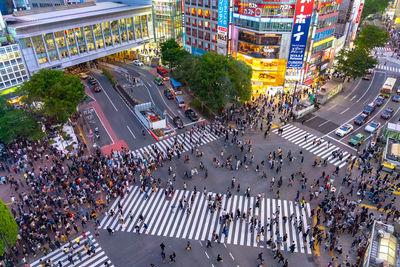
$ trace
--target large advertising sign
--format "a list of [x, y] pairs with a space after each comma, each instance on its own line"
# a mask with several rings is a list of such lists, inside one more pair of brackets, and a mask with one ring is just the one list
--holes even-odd
[[291, 42], [288, 60], [287, 67], [292, 68], [302, 68], [303, 62], [308, 36], [309, 29], [311, 21], [311, 17], [313, 9], [313, 4], [314, 0], [298, 0], [297, 3], [295, 13], [295, 19], [293, 27]]
[[235, 13], [242, 15], [256, 17], [261, 17], [263, 13], [262, 10], [265, 9], [279, 9], [278, 16], [282, 15], [286, 15], [285, 14], [288, 10], [296, 8], [294, 4], [271, 4], [253, 3], [238, 1], [236, 0], [234, 3], [235, 9]]
[[221, 32], [227, 32], [228, 22], [228, 13], [229, 5], [228, 7], [229, 0], [218, 0], [218, 31]]
[[359, 23], [363, 8], [363, 5], [365, 4], [361, 3], [360, 4], [357, 15], [355, 23]]

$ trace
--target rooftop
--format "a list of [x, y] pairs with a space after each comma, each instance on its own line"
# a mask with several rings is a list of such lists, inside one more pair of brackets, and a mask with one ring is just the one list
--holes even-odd
[[60, 11], [59, 8], [53, 8], [39, 9], [38, 11], [24, 12], [18, 12], [15, 14], [3, 16], [9, 26], [17, 28], [23, 27], [50, 24], [56, 22], [69, 21], [82, 18], [83, 17], [98, 17], [107, 14], [118, 12], [133, 10], [145, 7], [151, 7], [151, 5], [137, 3], [133, 5], [129, 5], [111, 2], [101, 2], [94, 4], [82, 5], [78, 6], [74, 5], [69, 5], [70, 8], [62, 8]]

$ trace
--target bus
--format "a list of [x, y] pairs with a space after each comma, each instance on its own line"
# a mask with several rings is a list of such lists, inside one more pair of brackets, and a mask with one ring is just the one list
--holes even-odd
[[181, 87], [181, 83], [172, 78], [170, 78], [171, 85], [173, 89], [175, 94], [177, 95], [178, 94], [182, 94]]
[[157, 72], [161, 77], [163, 80], [167, 80], [169, 79], [168, 75], [168, 71], [165, 68], [161, 67], [157, 67]]
[[381, 94], [386, 97], [388, 97], [390, 96], [396, 82], [396, 78], [390, 77], [388, 77], [385, 82], [381, 89]]

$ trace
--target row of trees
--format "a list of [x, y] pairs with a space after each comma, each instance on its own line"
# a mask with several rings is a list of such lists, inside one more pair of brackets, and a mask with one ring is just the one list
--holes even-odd
[[175, 40], [171, 39], [161, 44], [162, 60], [163, 64], [168, 65], [172, 72], [173, 77], [188, 86], [193, 93], [200, 101], [202, 105], [210, 108], [213, 112], [220, 113], [225, 107], [229, 103], [235, 104], [250, 100], [251, 94], [251, 82], [252, 70], [249, 65], [232, 57], [222, 55], [212, 52], [208, 52], [200, 57], [194, 56], [181, 49]]
[[30, 140], [37, 140], [43, 137], [44, 134], [41, 129], [43, 124], [48, 126], [66, 122], [70, 116], [76, 112], [77, 105], [85, 99], [84, 87], [80, 80], [77, 76], [66, 74], [63, 71], [42, 69], [22, 85], [21, 89], [17, 91], [18, 95], [22, 96], [22, 105], [18, 106], [10, 105], [4, 97], [0, 98], [0, 142], [9, 143], [19, 138], [24, 138]]
[[368, 70], [374, 68], [378, 63], [378, 62], [375, 56], [371, 54], [372, 49], [376, 47], [380, 47], [385, 46], [388, 40], [389, 36], [388, 32], [381, 27], [373, 25], [365, 25], [360, 31], [354, 43], [356, 47], [352, 50], [348, 50], [342, 49], [337, 56], [337, 60], [336, 69], [347, 77], [361, 77], [367, 74]]

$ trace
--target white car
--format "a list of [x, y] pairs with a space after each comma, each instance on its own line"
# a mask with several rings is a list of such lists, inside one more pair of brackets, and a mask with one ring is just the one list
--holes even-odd
[[365, 131], [369, 133], [373, 133], [380, 127], [380, 123], [378, 122], [373, 121], [371, 122], [365, 127]]
[[353, 130], [353, 126], [350, 124], [345, 124], [343, 125], [339, 128], [336, 130], [335, 134], [341, 137], [345, 136], [346, 135], [352, 131]]
[[144, 65], [143, 62], [142, 62], [138, 60], [134, 60], [133, 62], [135, 66], [143, 66]]

